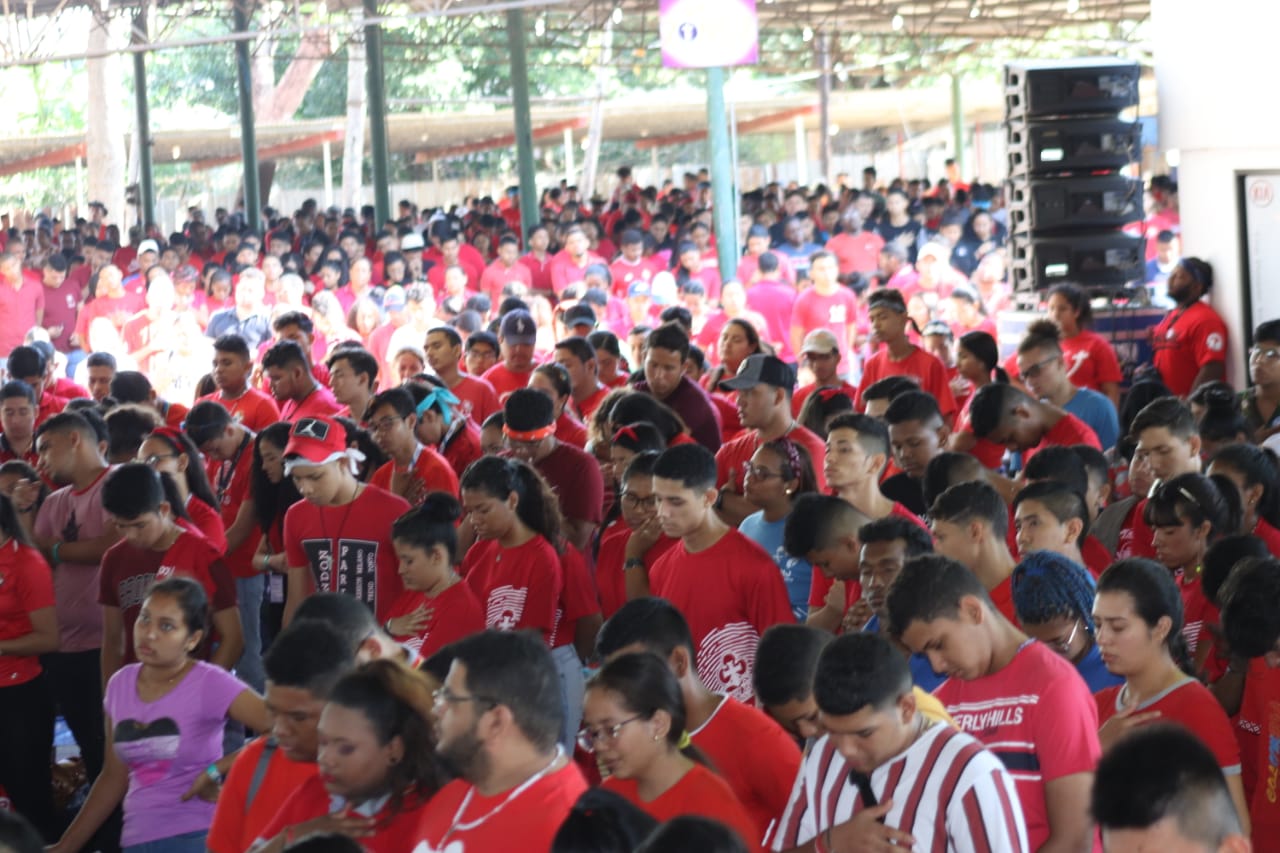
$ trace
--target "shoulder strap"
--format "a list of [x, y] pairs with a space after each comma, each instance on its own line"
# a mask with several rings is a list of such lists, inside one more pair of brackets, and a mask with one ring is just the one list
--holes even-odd
[[260, 755], [246, 793], [245, 806], [246, 813], [261, 786], [274, 753], [279, 746], [273, 737], [268, 736], [264, 742], [264, 747]]

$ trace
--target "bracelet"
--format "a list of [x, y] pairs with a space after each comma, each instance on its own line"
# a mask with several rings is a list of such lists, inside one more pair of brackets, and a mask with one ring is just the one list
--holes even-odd
[[216, 784], [221, 785], [223, 781], [222, 775], [218, 769], [216, 763], [212, 763], [205, 769], [205, 775]]
[[59, 552], [62, 542], [59, 541], [54, 543], [51, 548], [51, 560], [54, 565], [57, 565], [61, 562]]

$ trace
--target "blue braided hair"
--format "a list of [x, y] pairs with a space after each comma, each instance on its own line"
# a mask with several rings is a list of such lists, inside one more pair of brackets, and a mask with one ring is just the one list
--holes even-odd
[[1091, 613], [1096, 591], [1096, 584], [1086, 569], [1063, 555], [1048, 550], [1039, 550], [1026, 555], [1013, 571], [1011, 580], [1013, 601], [1019, 620], [1025, 624], [1040, 624], [1057, 617], [1080, 618], [1091, 636], [1096, 632]]

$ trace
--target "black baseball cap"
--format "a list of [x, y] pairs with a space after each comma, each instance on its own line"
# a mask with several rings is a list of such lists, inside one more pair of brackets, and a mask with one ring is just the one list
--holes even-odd
[[747, 357], [741, 364], [738, 373], [734, 378], [721, 382], [719, 386], [732, 390], [746, 390], [762, 383], [781, 388], [793, 389], [795, 382], [795, 375], [791, 367], [777, 357], [765, 354], [755, 354]]

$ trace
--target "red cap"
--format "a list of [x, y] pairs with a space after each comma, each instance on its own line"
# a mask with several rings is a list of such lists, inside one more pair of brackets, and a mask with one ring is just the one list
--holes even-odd
[[347, 451], [346, 432], [342, 425], [332, 418], [315, 416], [301, 418], [293, 425], [284, 453], [287, 469], [296, 464], [321, 465], [345, 456]]

